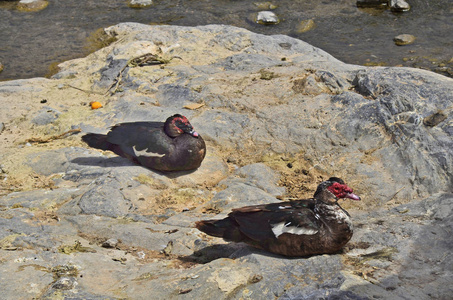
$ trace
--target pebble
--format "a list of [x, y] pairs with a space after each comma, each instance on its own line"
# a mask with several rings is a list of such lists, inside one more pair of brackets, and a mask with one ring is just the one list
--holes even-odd
[[277, 8], [277, 6], [270, 2], [257, 2], [253, 4], [259, 9], [264, 10], [272, 10]]
[[2, 122], [0, 122], [0, 135], [2, 133], [5, 128], [4, 123]]
[[128, 6], [132, 8], [141, 8], [145, 7], [150, 6], [154, 3], [153, 2], [152, 0], [130, 0], [130, 1]]
[[114, 238], [111, 238], [102, 243], [102, 247], [107, 248], [114, 248], [118, 245], [119, 241], [118, 240]]
[[310, 20], [304, 20], [299, 23], [296, 31], [299, 33], [303, 33], [311, 30], [315, 27], [315, 23], [313, 19], [308, 19]]
[[74, 288], [77, 284], [77, 283], [74, 277], [62, 277], [58, 279], [52, 286], [53, 289], [62, 290], [69, 290]]
[[415, 36], [408, 34], [402, 34], [394, 37], [394, 41], [397, 46], [400, 46], [412, 44], [415, 40]]
[[30, 12], [34, 12], [39, 11], [47, 7], [49, 3], [48, 1], [42, 0], [20, 0], [16, 7], [18, 9], [17, 10]]
[[256, 23], [264, 25], [271, 25], [278, 24], [280, 21], [278, 17], [274, 12], [270, 11], [259, 11], [256, 17]]
[[404, 0], [391, 0], [390, 3], [391, 10], [395, 12], [404, 12], [410, 10], [410, 5]]

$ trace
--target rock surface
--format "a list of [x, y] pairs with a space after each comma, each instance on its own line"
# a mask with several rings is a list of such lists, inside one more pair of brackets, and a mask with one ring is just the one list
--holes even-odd
[[[427, 71], [404, 68], [369, 68], [344, 64], [323, 51], [301, 41], [285, 36], [264, 36], [234, 27], [217, 25], [198, 27], [157, 26], [123, 23], [106, 29], [107, 33], [117, 38], [117, 42], [86, 57], [61, 64], [61, 71], [51, 79], [40, 78], [0, 82], [0, 97], [8, 104], [0, 108], [1, 131], [0, 158], [1, 173], [0, 210], [0, 281], [4, 298], [163, 299], [183, 298], [190, 299], [449, 299], [452, 293], [453, 269], [451, 233], [453, 229], [453, 80]], [[289, 259], [206, 236], [192, 227], [199, 219], [224, 217], [233, 207], [278, 201], [280, 197], [311, 197], [318, 183], [330, 176], [341, 176], [364, 200], [360, 203], [343, 202], [355, 222], [355, 234], [341, 254]], [[143, 168], [110, 153], [88, 149], [74, 132], [105, 132], [117, 122], [149, 120], [162, 121], [174, 112], [186, 115], [208, 144], [208, 155], [200, 168], [192, 173], [161, 174]], [[154, 55], [155, 63], [141, 66], [128, 64], [131, 59], [150, 53]], [[90, 101], [105, 103], [102, 109], [91, 110]]]

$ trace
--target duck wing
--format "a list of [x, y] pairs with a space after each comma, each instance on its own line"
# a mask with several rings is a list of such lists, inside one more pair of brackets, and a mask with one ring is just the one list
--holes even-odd
[[122, 123], [114, 126], [107, 135], [107, 141], [120, 147], [122, 151], [134, 157], [141, 156], [162, 156], [169, 153], [171, 151], [170, 147], [172, 147], [171, 138], [166, 135], [163, 130], [164, 122], [133, 122], [129, 123]]
[[278, 239], [281, 234], [286, 233], [299, 235], [306, 234], [311, 235], [317, 233], [319, 229], [319, 221], [311, 208], [315, 204], [311, 200], [300, 200], [298, 201], [275, 203], [264, 205], [250, 206], [234, 209], [228, 216], [237, 223], [238, 228], [243, 235], [256, 242]]

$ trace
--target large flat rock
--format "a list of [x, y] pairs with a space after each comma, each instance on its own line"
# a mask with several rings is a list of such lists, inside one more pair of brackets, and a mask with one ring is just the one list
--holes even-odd
[[[424, 70], [401, 68], [366, 67], [344, 64], [327, 53], [300, 40], [281, 35], [265, 36], [230, 26], [214, 25], [195, 27], [151, 26], [134, 23], [123, 23], [105, 29], [106, 34], [116, 37], [116, 42], [83, 58], [62, 63], [60, 72], [49, 79], [41, 78], [0, 82], [0, 125], [0, 280], [5, 298], [164, 299], [182, 298], [193, 299], [448, 299], [452, 296], [453, 267], [451, 233], [453, 226], [453, 113], [453, 80]], [[340, 254], [290, 259], [206, 236], [192, 227], [196, 220], [223, 217], [234, 207], [278, 201], [282, 197], [311, 197], [318, 183], [331, 176], [342, 177], [364, 200], [360, 203], [344, 203], [355, 221], [354, 237]], [[197, 171], [164, 174], [145, 169], [111, 153], [88, 149], [77, 134], [62, 134], [70, 130], [102, 133], [115, 123], [145, 120], [162, 121], [175, 112], [184, 114], [206, 141], [209, 155]], [[128, 63], [133, 59], [146, 54], [155, 55], [157, 64], [138, 66]], [[101, 101], [102, 109], [90, 110], [89, 101]]]

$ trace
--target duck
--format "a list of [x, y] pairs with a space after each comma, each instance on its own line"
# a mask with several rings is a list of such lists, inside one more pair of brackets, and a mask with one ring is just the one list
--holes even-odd
[[179, 171], [187, 171], [199, 168], [206, 154], [206, 145], [203, 139], [194, 129], [187, 118], [180, 114], [176, 114], [167, 118], [165, 122], [137, 122], [121, 123], [113, 126], [107, 134], [87, 133], [81, 139], [91, 147], [106, 151], [109, 150], [138, 164], [150, 169], [164, 172]]
[[351, 238], [353, 234], [353, 225], [349, 213], [339, 205], [338, 200], [343, 199], [361, 200], [341, 178], [331, 176], [329, 179], [320, 183], [315, 192], [313, 198], [286, 201], [282, 202], [249, 206], [233, 209], [225, 219], [196, 221], [195, 228], [211, 236], [218, 237], [230, 242], [242, 242], [254, 247], [273, 253], [285, 256], [296, 257], [338, 253]]

